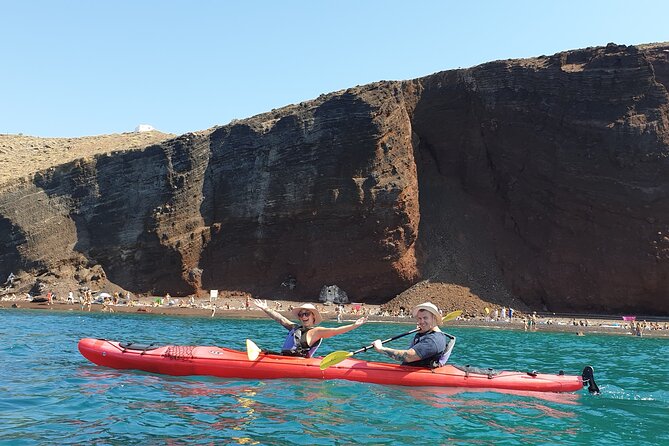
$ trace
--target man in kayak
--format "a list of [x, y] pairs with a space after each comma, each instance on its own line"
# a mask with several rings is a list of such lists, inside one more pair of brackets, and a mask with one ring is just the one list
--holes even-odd
[[295, 324], [276, 311], [269, 308], [266, 302], [255, 298], [254, 304], [272, 318], [286, 328], [289, 332], [283, 344], [281, 354], [288, 356], [293, 356], [312, 357], [320, 345], [323, 338], [327, 338], [353, 330], [366, 322], [367, 317], [360, 318], [352, 324], [342, 326], [334, 328], [320, 327], [316, 326], [322, 321], [322, 317], [317, 309], [314, 305], [307, 303], [293, 309], [292, 312], [298, 319], [301, 323]]
[[381, 340], [374, 340], [373, 345], [375, 350], [397, 360], [402, 361], [402, 365], [433, 368], [445, 365], [451, 353], [456, 338], [441, 331], [438, 326], [442, 319], [441, 313], [437, 307], [429, 301], [418, 305], [412, 309], [412, 314], [416, 318], [418, 330], [408, 350], [401, 350], [384, 347]]

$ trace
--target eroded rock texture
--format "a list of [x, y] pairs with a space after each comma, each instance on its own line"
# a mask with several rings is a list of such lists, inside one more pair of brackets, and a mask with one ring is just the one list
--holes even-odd
[[103, 284], [107, 280], [130, 291], [181, 294], [211, 289], [247, 291], [262, 297], [289, 297], [315, 300], [323, 285], [338, 284], [354, 301], [385, 301], [421, 279], [462, 284], [489, 301], [514, 294], [532, 307], [560, 311], [589, 311], [669, 314], [669, 164], [669, 45], [619, 46], [614, 44], [531, 59], [493, 62], [469, 69], [449, 71], [406, 82], [382, 82], [322, 96], [317, 99], [138, 150], [119, 151], [58, 166], [0, 186], [0, 279], [10, 273], [54, 276], [54, 281]]
[[[572, 310], [669, 312], [668, 271], [667, 158], [669, 152], [667, 59], [669, 46], [639, 48], [610, 45], [605, 48], [580, 50], [531, 60], [494, 62], [467, 70], [441, 73], [420, 81], [423, 89], [413, 117], [413, 130], [420, 138], [418, 151], [431, 161], [423, 163], [425, 175], [419, 170], [419, 184], [433, 199], [456, 203], [456, 209], [441, 208], [432, 212], [452, 225], [453, 232], [441, 235], [448, 240], [440, 248], [451, 249], [460, 241], [472, 244], [483, 238], [484, 263], [493, 255], [510, 290], [528, 303], [557, 311]], [[431, 199], [422, 195], [421, 214], [425, 220], [427, 208], [422, 204]], [[476, 222], [474, 232], [468, 234], [468, 219]], [[425, 263], [435, 254], [430, 248]], [[434, 248], [434, 235], [426, 241]], [[438, 184], [424, 189], [422, 184]]]

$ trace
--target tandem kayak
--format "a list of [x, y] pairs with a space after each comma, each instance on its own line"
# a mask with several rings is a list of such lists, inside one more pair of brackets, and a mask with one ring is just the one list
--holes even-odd
[[547, 392], [571, 392], [579, 390], [587, 385], [590, 393], [599, 393], [594, 381], [593, 368], [587, 365], [581, 375], [549, 374], [535, 372], [501, 371], [464, 366], [448, 365], [434, 369], [410, 367], [396, 364], [347, 359], [324, 370], [319, 367], [321, 358], [308, 358], [284, 356], [262, 352], [256, 360], [250, 360], [245, 352], [214, 346], [141, 345], [101, 339], [84, 338], [79, 341], [78, 348], [83, 356], [97, 365], [118, 369], [131, 369], [160, 374], [181, 376], [190, 375], [202, 375], [226, 378], [257, 379], [339, 379], [388, 385], [456, 387], [468, 388], [517, 390]]

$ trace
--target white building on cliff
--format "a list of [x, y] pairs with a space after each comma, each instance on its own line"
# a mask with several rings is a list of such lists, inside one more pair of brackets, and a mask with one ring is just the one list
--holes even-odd
[[148, 124], [140, 124], [135, 128], [135, 132], [139, 133], [143, 132], [147, 132], [156, 130], [154, 127]]

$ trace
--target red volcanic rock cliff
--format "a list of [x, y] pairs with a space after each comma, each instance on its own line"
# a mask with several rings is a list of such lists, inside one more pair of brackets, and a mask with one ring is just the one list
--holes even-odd
[[[560, 311], [642, 312], [669, 315], [669, 180], [669, 44], [618, 46], [614, 44], [531, 59], [498, 61], [467, 69], [448, 71], [406, 82], [381, 82], [325, 95], [317, 99], [205, 131], [189, 134], [141, 149], [120, 150], [63, 164], [0, 185], [0, 281], [12, 271], [26, 284], [36, 276], [52, 284], [104, 285], [107, 281], [134, 292], [186, 294], [212, 289], [245, 291], [261, 297], [314, 299], [323, 285], [337, 284], [356, 301], [384, 302], [422, 279], [465, 286], [482, 298], [493, 302], [513, 295], [532, 307]], [[295, 288], [280, 286], [291, 277]]]

